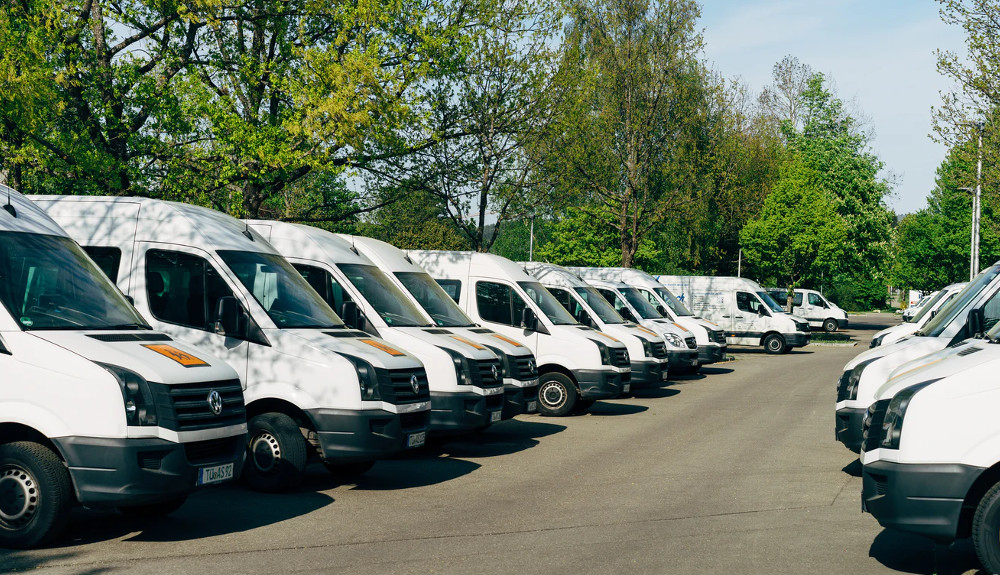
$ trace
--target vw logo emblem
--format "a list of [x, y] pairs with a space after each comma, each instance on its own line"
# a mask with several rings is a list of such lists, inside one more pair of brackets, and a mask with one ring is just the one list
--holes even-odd
[[208, 394], [207, 401], [210, 409], [214, 415], [221, 415], [223, 408], [223, 400], [219, 392], [215, 390], [213, 390]]
[[529, 359], [527, 363], [527, 367], [529, 372], [535, 372], [536, 368], [536, 366], [534, 360], [530, 359]]
[[491, 368], [491, 372], [494, 379], [496, 380], [500, 379], [500, 375], [498, 367], [496, 365], [492, 365]]
[[419, 394], [419, 378], [415, 375], [411, 375], [410, 382], [411, 387], [414, 394]]
[[624, 360], [625, 362], [629, 362], [629, 355], [627, 351], [624, 354]]

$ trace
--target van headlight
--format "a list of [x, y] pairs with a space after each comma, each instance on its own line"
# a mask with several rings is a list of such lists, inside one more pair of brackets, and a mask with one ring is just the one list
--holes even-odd
[[683, 340], [679, 335], [671, 333], [664, 333], [663, 337], [666, 342], [675, 347], [685, 348], [686, 346]]
[[157, 418], [155, 402], [147, 381], [137, 373], [122, 367], [98, 362], [98, 364], [114, 376], [119, 385], [123, 398], [127, 426], [157, 426]]
[[456, 375], [456, 380], [459, 385], [470, 385], [472, 384], [470, 368], [468, 359], [460, 353], [451, 349], [442, 347], [441, 349], [448, 353], [452, 360]]
[[848, 380], [846, 398], [850, 400], [857, 400], [859, 385], [860, 378], [865, 368], [870, 364], [880, 358], [874, 358], [862, 362], [856, 365], [851, 371]]
[[381, 395], [378, 383], [378, 377], [376, 372], [374, 366], [366, 361], [355, 356], [342, 355], [354, 365], [360, 389], [361, 399], [367, 401], [381, 401]]
[[652, 357], [653, 355], [650, 344], [647, 340], [643, 338], [639, 338], [642, 346], [643, 352], [645, 357]]
[[612, 365], [611, 356], [608, 346], [596, 340], [592, 340], [597, 346], [599, 350], [602, 365]]
[[870, 344], [870, 348], [874, 348], [880, 346], [885, 337], [885, 334], [881, 335], [873, 338]]
[[892, 399], [889, 404], [883, 421], [880, 448], [899, 450], [899, 447], [904, 417], [914, 395], [920, 390], [942, 378], [936, 378], [910, 386], [898, 392]]

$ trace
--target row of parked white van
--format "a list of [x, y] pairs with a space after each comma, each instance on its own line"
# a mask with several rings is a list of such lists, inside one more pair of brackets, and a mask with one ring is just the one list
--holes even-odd
[[[311, 458], [344, 477], [365, 473], [376, 461], [425, 444], [428, 434], [469, 433], [526, 412], [560, 416], [665, 380], [669, 372], [691, 372], [725, 357], [728, 343], [749, 343], [777, 353], [809, 342], [807, 323], [785, 314], [757, 284], [736, 278], [656, 278], [632, 269], [566, 269], [547, 264], [515, 263], [494, 255], [463, 252], [402, 251], [378, 240], [329, 233], [318, 228], [271, 221], [241, 221], [206, 208], [142, 198], [23, 196], [1, 187], [8, 200], [0, 219], [0, 369], [5, 385], [0, 390], [0, 547], [29, 547], [57, 535], [72, 504], [116, 508], [126, 514], [157, 516], [176, 510], [195, 488], [241, 477], [254, 489], [275, 493], [298, 485]], [[692, 311], [665, 286], [671, 282], [696, 311]]]
[[1000, 381], [994, 372], [1000, 363], [1000, 279], [1000, 261], [967, 283], [953, 284], [931, 295], [912, 320], [874, 334], [870, 348], [847, 363], [837, 386], [836, 438], [846, 446], [859, 453], [863, 471], [863, 508], [886, 527], [920, 534], [944, 543], [971, 537], [980, 560], [989, 573], [1000, 573], [1000, 416]]

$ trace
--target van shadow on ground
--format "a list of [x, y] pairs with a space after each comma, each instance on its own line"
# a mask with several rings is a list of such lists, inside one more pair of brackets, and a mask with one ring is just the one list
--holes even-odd
[[[53, 564], [64, 564], [77, 557], [78, 553], [67, 551], [63, 551], [56, 553], [46, 553], [42, 551], [14, 551], [4, 549], [0, 551], [0, 572], [4, 573], [11, 572], [20, 572], [35, 571], [44, 572], [45, 569]], [[74, 575], [97, 575], [111, 571], [109, 568], [97, 567], [90, 568], [74, 571]]]
[[680, 390], [673, 387], [672, 384], [663, 384], [655, 386], [644, 387], [634, 390], [632, 393], [632, 397], [636, 399], [655, 399], [671, 397], [679, 394]]
[[859, 459], [854, 459], [849, 463], [842, 468], [843, 472], [853, 477], [862, 477], [862, 465]]
[[647, 406], [613, 402], [609, 401], [598, 401], [585, 412], [582, 415], [597, 417], [608, 417], [630, 415], [643, 412], [649, 409]]
[[916, 574], [955, 575], [971, 572], [980, 575], [986, 575], [982, 569], [970, 540], [960, 540], [951, 545], [938, 544], [927, 538], [917, 535], [886, 529], [877, 535], [870, 548], [869, 555], [887, 568], [903, 572]]
[[52, 547], [67, 547], [120, 538], [132, 533], [137, 533], [125, 540], [132, 541], [169, 542], [190, 540], [246, 531], [280, 522], [312, 512], [334, 502], [333, 498], [325, 494], [307, 490], [302, 490], [281, 494], [268, 494], [251, 491], [238, 483], [197, 491], [179, 510], [165, 517], [150, 519], [137, 519], [127, 518], [113, 511], [80, 509], [74, 512], [72, 520], [66, 531]]

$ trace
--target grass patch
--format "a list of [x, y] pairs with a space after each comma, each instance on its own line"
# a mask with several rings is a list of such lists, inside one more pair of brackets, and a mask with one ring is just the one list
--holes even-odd
[[853, 341], [850, 335], [842, 333], [811, 332], [811, 341], [814, 342], [843, 343], [848, 343]]

